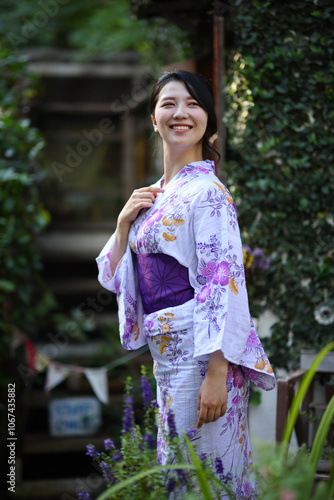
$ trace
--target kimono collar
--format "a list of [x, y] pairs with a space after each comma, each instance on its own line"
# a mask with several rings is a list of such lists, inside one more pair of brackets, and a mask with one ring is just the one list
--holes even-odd
[[[181, 169], [175, 176], [172, 180], [171, 182], [173, 182], [180, 177], [197, 170], [205, 174], [215, 173], [215, 166], [214, 161], [210, 160], [203, 160], [201, 161], [196, 161], [188, 164]], [[165, 178], [164, 174], [160, 181], [160, 186], [162, 187], [164, 183]]]
[[208, 160], [201, 160], [203, 161], [199, 161], [193, 162], [185, 166], [181, 171], [181, 172], [185, 171], [189, 169], [192, 170], [196, 169], [204, 173], [210, 173], [215, 172], [215, 166], [214, 161]]

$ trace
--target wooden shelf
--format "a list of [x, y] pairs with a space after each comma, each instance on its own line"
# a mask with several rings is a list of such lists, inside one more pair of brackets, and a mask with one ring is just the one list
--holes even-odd
[[47, 434], [28, 434], [24, 436], [23, 454], [44, 454], [71, 452], [80, 452], [85, 453], [87, 444], [92, 443], [98, 447], [102, 447], [106, 438], [105, 434], [81, 436], [75, 436], [53, 437]]
[[18, 484], [15, 494], [15, 499], [20, 500], [42, 500], [46, 498], [48, 499], [73, 498], [77, 498], [76, 489], [86, 482], [87, 477], [72, 479], [65, 478], [42, 480], [29, 480]]

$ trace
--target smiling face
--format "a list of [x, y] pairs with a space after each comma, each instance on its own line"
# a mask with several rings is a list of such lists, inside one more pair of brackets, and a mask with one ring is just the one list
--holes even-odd
[[159, 132], [164, 144], [164, 148], [174, 148], [194, 154], [194, 161], [198, 159], [202, 159], [202, 139], [207, 127], [208, 117], [206, 112], [189, 93], [186, 87], [182, 82], [175, 80], [171, 80], [161, 89], [152, 118], [155, 131]]

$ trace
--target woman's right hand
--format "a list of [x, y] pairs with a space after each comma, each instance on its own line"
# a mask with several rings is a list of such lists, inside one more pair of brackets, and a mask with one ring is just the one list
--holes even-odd
[[[137, 217], [141, 209], [148, 209], [152, 207], [155, 201], [157, 194], [164, 192], [164, 189], [156, 186], [148, 186], [150, 187], [145, 187], [134, 190], [131, 196], [121, 211], [118, 217], [117, 226], [117, 230], [121, 230], [121, 228], [127, 229], [129, 230], [131, 224]], [[124, 231], [122, 229], [122, 234]]]
[[119, 262], [125, 253], [128, 242], [128, 236], [131, 224], [135, 220], [142, 209], [150, 209], [154, 204], [157, 194], [164, 192], [164, 189], [154, 186], [150, 186], [148, 187], [140, 188], [135, 190], [123, 208], [118, 217], [115, 241], [110, 256], [110, 267], [112, 275], [113, 276]]

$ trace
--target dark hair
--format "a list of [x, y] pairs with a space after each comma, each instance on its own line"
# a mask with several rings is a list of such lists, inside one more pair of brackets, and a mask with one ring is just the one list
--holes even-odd
[[212, 145], [209, 140], [213, 134], [217, 133], [217, 121], [214, 104], [214, 98], [212, 88], [208, 81], [201, 75], [183, 70], [176, 70], [164, 73], [157, 81], [153, 88], [150, 101], [150, 113], [154, 116], [155, 108], [161, 91], [164, 86], [171, 81], [174, 80], [182, 82], [185, 86], [190, 94], [206, 112], [208, 116], [208, 120], [207, 127], [202, 140], [203, 154], [203, 160], [207, 159], [214, 160], [216, 164], [220, 160], [221, 156], [218, 150], [214, 147]]

